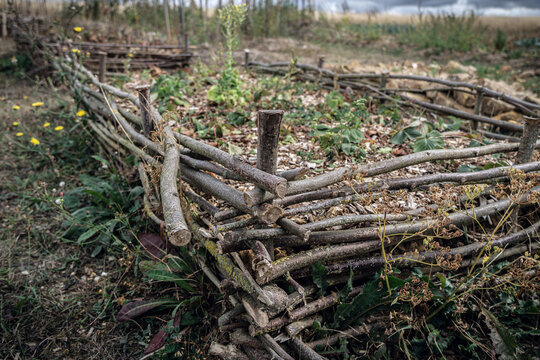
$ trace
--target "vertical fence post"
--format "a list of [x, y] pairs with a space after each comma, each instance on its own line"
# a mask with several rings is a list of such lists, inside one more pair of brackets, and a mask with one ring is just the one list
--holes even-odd
[[143, 131], [145, 136], [149, 137], [150, 133], [153, 129], [154, 125], [150, 108], [150, 85], [146, 84], [145, 85], [137, 86], [136, 90], [138, 93], [139, 103], [143, 126]]
[[[258, 113], [258, 128], [257, 151], [257, 160], [256, 167], [261, 170], [273, 175], [275, 175], [277, 168], [280, 128], [284, 111], [280, 110], [260, 110]], [[273, 240], [267, 240], [263, 242], [273, 261], [274, 257], [274, 247]], [[264, 195], [264, 190], [261, 190]]]
[[244, 49], [244, 69], [247, 69], [249, 64], [249, 60], [250, 50], [248, 49]]
[[106, 78], [107, 62], [107, 53], [102, 51], [98, 51], [97, 54], [99, 57], [99, 65], [98, 78], [100, 82], [104, 83]]
[[388, 71], [384, 70], [383, 70], [381, 74], [380, 85], [380, 89], [382, 89], [386, 88], [387, 83]]
[[519, 148], [516, 159], [516, 164], [521, 164], [526, 163], [531, 161], [535, 146], [537, 140], [540, 133], [540, 119], [525, 117], [525, 122]]
[[[483, 102], [484, 94], [482, 90], [477, 88], [476, 93], [476, 99], [474, 111], [475, 115], [481, 115], [482, 111]], [[472, 126], [473, 130], [477, 130], [478, 128], [478, 121], [473, 121]]]
[[325, 60], [325, 57], [324, 56], [320, 56], [318, 59], [318, 63], [317, 67], [320, 69], [323, 69]]
[[[521, 164], [531, 162], [537, 139], [540, 134], [540, 119], [534, 118], [525, 117], [525, 122], [521, 139], [518, 151], [516, 158], [515, 164]], [[520, 208], [518, 204], [514, 210], [510, 217], [510, 222], [513, 230], [519, 230], [519, 216]]]

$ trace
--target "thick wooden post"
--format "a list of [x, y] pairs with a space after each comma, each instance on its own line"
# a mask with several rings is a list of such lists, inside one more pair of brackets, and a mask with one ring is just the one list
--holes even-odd
[[325, 57], [324, 56], [320, 56], [318, 59], [318, 65], [317, 65], [319, 69], [323, 69], [325, 60]]
[[98, 51], [97, 53], [99, 57], [99, 67], [98, 78], [100, 82], [104, 83], [106, 78], [107, 64], [107, 53], [102, 51]]
[[247, 69], [249, 64], [249, 58], [250, 50], [248, 49], [244, 49], [244, 69]]
[[388, 71], [384, 70], [383, 70], [381, 74], [380, 85], [380, 89], [382, 89], [386, 88], [388, 73], [389, 75]]
[[150, 133], [153, 129], [154, 125], [150, 108], [150, 85], [146, 84], [146, 85], [137, 86], [136, 88], [138, 95], [143, 126], [143, 130], [144, 134], [148, 139]]
[[[523, 131], [515, 163], [518, 165], [530, 162], [535, 148], [536, 142], [540, 133], [540, 119], [536, 118], [535, 119], [526, 117]], [[519, 204], [514, 210], [510, 218], [511, 226], [514, 231], [519, 231], [519, 217], [520, 209]]]
[[[475, 115], [481, 115], [484, 95], [483, 91], [477, 89], [476, 94], [476, 101], [474, 111]], [[478, 128], [478, 121], [474, 121], [473, 120], [472, 125], [473, 130], [477, 130]]]
[[257, 168], [273, 175], [275, 175], [277, 168], [278, 150], [278, 146], [281, 122], [284, 112], [283, 110], [261, 110], [258, 114], [258, 132], [257, 155]]
[[[277, 168], [280, 128], [284, 111], [280, 110], [262, 110], [258, 112], [258, 129], [257, 152], [257, 160], [256, 167], [261, 170], [273, 175], [275, 175]], [[265, 240], [264, 244], [273, 261], [274, 258], [274, 247], [273, 240]], [[261, 197], [264, 197], [265, 190], [260, 189], [260, 193]]]
[[519, 164], [527, 163], [531, 161], [535, 146], [537, 140], [540, 132], [540, 119], [529, 118], [525, 118], [525, 122], [523, 132], [520, 143], [519, 149], [517, 154], [516, 163]]

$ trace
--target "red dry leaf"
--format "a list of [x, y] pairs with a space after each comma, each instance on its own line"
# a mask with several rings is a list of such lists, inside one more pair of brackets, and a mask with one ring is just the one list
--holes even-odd
[[[144, 351], [145, 354], [148, 354], [158, 350], [163, 346], [168, 338], [169, 334], [170, 333], [166, 332], [168, 326], [163, 326], [159, 331], [152, 339]], [[174, 319], [173, 326], [177, 328], [180, 324], [181, 318], [181, 314], [178, 312]]]
[[160, 235], [152, 233], [146, 233], [142, 234], [139, 234], [139, 240], [146, 251], [152, 256], [160, 259], [166, 255], [166, 246]]
[[141, 315], [146, 312], [155, 308], [162, 305], [170, 304], [172, 300], [141, 300], [137, 301], [134, 301], [124, 305], [120, 310], [117, 315], [117, 320], [121, 322], [131, 320]]

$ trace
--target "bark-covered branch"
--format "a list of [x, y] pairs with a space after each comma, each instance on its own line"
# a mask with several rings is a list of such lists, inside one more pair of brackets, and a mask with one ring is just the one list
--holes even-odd
[[188, 137], [184, 135], [177, 134], [181, 144], [195, 152], [205, 156], [213, 160], [236, 173], [243, 178], [279, 197], [284, 197], [288, 181], [283, 178], [275, 175], [271, 175], [252, 166], [244, 160], [238, 157], [233, 156], [219, 149]]
[[184, 246], [188, 244], [191, 238], [191, 233], [186, 224], [180, 202], [180, 198], [178, 192], [177, 181], [179, 169], [179, 159], [180, 153], [172, 131], [168, 126], [163, 131], [165, 138], [165, 154], [160, 179], [161, 200], [163, 209], [163, 213], [166, 225], [167, 233], [172, 244], [178, 246]]

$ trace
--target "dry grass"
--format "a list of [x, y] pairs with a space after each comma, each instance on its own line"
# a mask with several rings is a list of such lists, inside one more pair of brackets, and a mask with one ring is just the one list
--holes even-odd
[[[490, 29], [495, 29], [500, 28], [501, 30], [510, 34], [536, 34], [540, 33], [540, 17], [522, 17], [478, 16], [480, 23]], [[353, 23], [368, 24], [396, 24], [401, 25], [418, 23], [419, 15], [408, 15], [376, 14], [364, 13], [360, 14], [354, 13], [345, 14], [335, 13], [325, 14], [327, 18], [333, 21], [341, 21], [346, 20]]]

